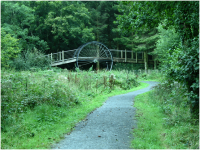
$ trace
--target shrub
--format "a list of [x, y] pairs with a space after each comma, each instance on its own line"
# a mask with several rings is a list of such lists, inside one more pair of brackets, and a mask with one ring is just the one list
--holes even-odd
[[27, 51], [18, 55], [18, 57], [13, 60], [10, 64], [11, 67], [15, 68], [15, 69], [20, 71], [21, 70], [33, 70], [37, 68], [39, 68], [43, 70], [49, 67], [50, 69], [50, 61], [47, 57], [46, 58], [44, 54], [37, 50], [33, 50], [35, 51]]

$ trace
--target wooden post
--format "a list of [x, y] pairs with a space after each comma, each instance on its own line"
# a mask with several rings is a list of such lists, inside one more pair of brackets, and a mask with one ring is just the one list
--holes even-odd
[[123, 51], [121, 49], [121, 58], [123, 58]]
[[154, 60], [154, 70], [156, 70], [156, 60]]
[[137, 55], [137, 51], [136, 54], [136, 64], [138, 62]]
[[148, 73], [148, 57], [147, 52], [144, 52], [144, 61], [145, 73]]
[[52, 52], [51, 54], [51, 65], [52, 63]]
[[127, 60], [127, 52], [125, 48], [125, 63]]
[[62, 51], [62, 62], [64, 62], [64, 51]]
[[[100, 56], [99, 47], [97, 44], [97, 59], [100, 59], [99, 58]], [[99, 60], [98, 60], [97, 61], [96, 70], [100, 70], [100, 65]]]
[[61, 52], [59, 52], [59, 61], [61, 61]]

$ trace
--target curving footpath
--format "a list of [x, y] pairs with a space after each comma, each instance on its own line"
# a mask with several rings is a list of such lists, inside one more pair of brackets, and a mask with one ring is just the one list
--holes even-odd
[[132, 129], [136, 127], [136, 121], [134, 118], [136, 108], [133, 107], [133, 101], [135, 96], [146, 92], [152, 89], [150, 88], [154, 86], [159, 82], [147, 81], [142, 81], [150, 85], [146, 88], [125, 94], [115, 96], [111, 97], [99, 108], [98, 108], [87, 116], [87, 118], [76, 125], [75, 130], [70, 133], [70, 135], [66, 135], [64, 139], [51, 147], [54, 149], [130, 149], [130, 143], [133, 138], [132, 133], [131, 134]]

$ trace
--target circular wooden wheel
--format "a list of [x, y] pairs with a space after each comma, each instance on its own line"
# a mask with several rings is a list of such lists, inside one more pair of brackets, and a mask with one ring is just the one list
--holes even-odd
[[97, 69], [102, 69], [111, 70], [112, 68], [113, 62], [112, 55], [110, 51], [105, 45], [101, 43], [96, 41], [92, 41], [92, 42], [87, 43], [79, 47], [75, 53], [74, 57], [76, 57], [76, 67], [78, 67], [80, 69], [89, 68], [93, 66], [95, 64]]

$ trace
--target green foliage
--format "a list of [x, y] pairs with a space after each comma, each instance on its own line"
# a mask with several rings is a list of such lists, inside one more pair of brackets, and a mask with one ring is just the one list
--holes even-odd
[[182, 45], [181, 48], [177, 48], [173, 50], [169, 50], [168, 59], [167, 63], [171, 67], [165, 68], [167, 76], [170, 81], [171, 77], [174, 80], [184, 84], [187, 87], [189, 100], [192, 114], [193, 112], [193, 117], [198, 118], [199, 114], [199, 38], [195, 38], [188, 43], [188, 44], [192, 45], [190, 47]]
[[2, 91], [1, 89], [2, 100], [1, 111], [2, 127], [4, 131], [6, 125], [8, 125], [7, 122], [7, 118], [14, 113], [17, 115], [21, 113], [25, 112], [29, 109], [34, 109], [36, 106], [44, 104], [52, 105], [60, 107], [68, 107], [78, 103], [78, 99], [76, 95], [78, 95], [72, 89], [66, 88], [64, 82], [58, 82], [58, 80], [53, 80], [52, 77], [51, 71], [47, 71], [43, 73], [42, 72], [34, 73], [35, 74], [28, 72], [26, 74], [22, 73], [18, 73], [8, 74], [5, 72], [2, 73], [2, 79], [1, 83]]
[[[1, 124], [2, 138], [1, 142], [2, 148], [39, 148], [43, 147], [48, 148], [53, 139], [59, 139], [59, 135], [70, 131], [78, 120], [82, 120], [90, 112], [101, 105], [107, 98], [106, 96], [109, 92], [112, 96], [113, 92], [122, 92], [124, 87], [121, 87], [114, 81], [119, 80], [123, 83], [125, 82], [128, 89], [135, 87], [140, 88], [134, 74], [126, 72], [127, 73], [114, 71], [110, 72], [98, 71], [99, 72], [87, 71], [71, 72], [67, 70], [63, 70], [56, 68], [51, 70], [37, 71], [27, 71], [17, 72], [5, 70], [2, 70], [1, 91]], [[38, 139], [44, 138], [44, 142]], [[62, 128], [62, 133], [57, 133], [60, 132], [60, 128]], [[134, 80], [134, 83], [130, 82]], [[97, 97], [99, 97], [97, 102]], [[47, 145], [42, 145], [44, 143]]]
[[62, 47], [58, 46], [59, 50], [61, 47], [62, 49], [66, 48], [66, 45], [73, 44], [77, 45], [77, 47], [83, 43], [85, 43], [94, 39], [94, 36], [92, 32], [93, 28], [88, 28], [89, 24], [88, 20], [90, 19], [88, 10], [86, 9], [84, 4], [82, 4], [74, 2], [49, 2], [51, 6], [51, 9], [48, 13], [47, 17], [44, 22], [46, 27], [51, 29], [51, 32], [54, 37], [54, 42], [58, 43], [56, 44], [61, 44], [61, 40], [63, 45]]
[[1, 63], [2, 67], [4, 67], [8, 68], [9, 66], [9, 62], [16, 57], [18, 53], [20, 53], [21, 50], [19, 46], [18, 39], [15, 38], [11, 35], [6, 33], [4, 29], [5, 28], [1, 28]]
[[[159, 26], [160, 33], [161, 33], [159, 42], [156, 44], [157, 48], [155, 52], [158, 56], [163, 55], [160, 59], [164, 66], [162, 66], [163, 72], [166, 72], [169, 81], [177, 81], [181, 83], [185, 83], [187, 87], [190, 103], [192, 115], [195, 118], [199, 118], [199, 92], [198, 94], [199, 86], [198, 84], [199, 80], [199, 65], [198, 61], [199, 57], [199, 48], [198, 44], [199, 38], [198, 34], [199, 32], [199, 27], [198, 22], [199, 14], [198, 10], [199, 2], [195, 1], [191, 1], [163, 2], [154, 2], [150, 1], [148, 2], [122, 2], [122, 5], [129, 8], [127, 13], [122, 15], [118, 17], [119, 28], [129, 31], [133, 31], [150, 30], [156, 27], [161, 23], [163, 27]], [[122, 7], [119, 11], [123, 12], [127, 10]]]
[[[20, 5], [20, 2], [15, 2], [13, 1], [9, 2], [5, 2], [5, 1], [1, 3], [2, 11], [2, 24], [6, 23], [10, 25], [15, 25], [21, 28], [26, 28], [31, 26], [31, 22], [32, 24], [34, 21], [34, 17], [33, 10], [29, 7], [25, 6], [24, 4]], [[16, 30], [15, 32], [17, 33]]]
[[174, 48], [179, 46], [180, 42], [180, 37], [178, 33], [176, 33], [174, 28], [172, 27], [166, 30], [166, 28], [165, 30], [161, 24], [158, 27], [159, 36], [159, 40], [156, 43], [156, 47], [152, 53], [157, 56], [156, 58], [161, 62], [166, 60], [168, 56], [168, 53], [169, 49], [174, 49]]
[[136, 117], [138, 121], [137, 127], [133, 133], [135, 138], [132, 142], [132, 147], [140, 149], [153, 149], [151, 148], [158, 149], [198, 149], [199, 143], [199, 123], [197, 119], [191, 119], [190, 114], [190, 108], [187, 104], [188, 101], [187, 96], [187, 88], [179, 83], [173, 83], [163, 82], [155, 87], [153, 91], [137, 96], [135, 100], [134, 105], [137, 109]]
[[103, 7], [107, 6], [105, 4], [105, 2], [90, 2], [88, 3], [90, 7], [89, 8], [91, 12], [91, 22], [93, 25], [95, 36], [95, 41], [100, 41], [101, 38], [102, 40], [103, 35], [101, 35], [102, 31], [106, 29], [108, 25], [109, 24], [105, 24], [106, 19], [107, 21], [108, 15], [106, 12], [103, 12]]
[[64, 50], [75, 49], [89, 41], [98, 40], [106, 45], [110, 48], [114, 47], [118, 42], [112, 40], [117, 35], [111, 30], [117, 26], [113, 22], [116, 18], [115, 13], [118, 13], [117, 6], [118, 2], [70, 2], [64, 1], [60, 2], [56, 1], [52, 2], [46, 1], [30, 1], [6, 2], [6, 1], [1, 3], [2, 13], [2, 26], [7, 34], [11, 34], [14, 38], [18, 39], [19, 47], [22, 52], [30, 51], [35, 48], [47, 54], [56, 52]]
[[[192, 119], [191, 116], [193, 113], [188, 105], [187, 92], [187, 88], [184, 84], [174, 83], [164, 82], [155, 88], [155, 89], [151, 96], [151, 99], [154, 99], [156, 103], [160, 106], [161, 110], [166, 116], [164, 119], [165, 122], [164, 125], [167, 130], [167, 135], [169, 135], [165, 138], [168, 140], [173, 136], [178, 138], [175, 138], [174, 142], [168, 143], [173, 145], [177, 142], [177, 148], [187, 148], [196, 149], [198, 146], [198, 139], [199, 141], [198, 132], [198, 128], [199, 120], [197, 119]], [[177, 135], [170, 134], [172, 132]], [[190, 129], [190, 131], [186, 130], [186, 129]], [[186, 128], [182, 127], [183, 126], [187, 127]], [[197, 132], [192, 132], [195, 130]], [[176, 129], [179, 128], [179, 130]]]
[[[199, 2], [189, 1], [181, 2], [183, 1], [173, 2], [160, 2], [152, 1], [134, 2], [128, 1], [130, 2], [121, 2], [122, 7], [119, 10], [122, 12], [126, 12], [126, 14], [121, 15], [117, 17], [118, 22], [120, 25], [119, 27], [123, 29], [136, 31], [142, 29], [151, 29], [158, 26], [158, 24], [165, 20], [165, 26], [166, 28], [172, 25], [174, 25], [176, 30], [183, 36], [187, 36], [187, 40], [188, 39], [195, 37], [199, 34], [194, 33], [194, 30], [198, 30], [197, 25], [198, 27], [198, 8]], [[125, 6], [128, 7], [128, 13], [124, 8]], [[186, 31], [187, 33], [189, 35], [186, 35]]]
[[144, 65], [143, 64], [139, 64], [127, 63], [117, 63], [113, 65], [113, 70], [119, 70], [117, 71], [124, 70], [130, 70], [128, 71], [135, 70], [144, 69]]
[[1, 3], [2, 11], [2, 27], [4, 28], [5, 32], [12, 35], [17, 39], [18, 39], [19, 46], [22, 51], [25, 50], [29, 50], [35, 48], [37, 48], [43, 51], [47, 50], [48, 49], [48, 45], [47, 44], [44, 40], [40, 40], [40, 38], [34, 34], [33, 33], [33, 25], [35, 21], [34, 12], [34, 10], [29, 6], [25, 6], [31, 2], [25, 2], [24, 4], [20, 2], [16, 2], [12, 1], [14, 2], [3, 2]]
[[90, 13], [90, 19], [91, 25], [93, 29], [93, 33], [95, 34], [95, 40], [103, 43], [108, 46], [107, 47], [111, 48], [116, 47], [117, 42], [113, 41], [113, 37], [114, 39], [116, 36], [116, 34], [111, 30], [114, 28], [116, 28], [116, 25], [112, 22], [117, 19], [116, 18], [115, 14], [118, 13], [116, 6], [118, 3], [119, 2], [115, 2], [101, 1], [95, 2], [89, 1], [91, 2], [86, 2], [86, 4], [85, 4], [88, 9]]
[[35, 49], [35, 50], [31, 52], [32, 51], [27, 51], [23, 53], [18, 55], [18, 57], [16, 57], [11, 63], [10, 61], [10, 66], [14, 68], [19, 71], [20, 70], [31, 70], [33, 71], [37, 69], [43, 69], [41, 70], [45, 69], [50, 68], [50, 61], [44, 54], [39, 51]]

